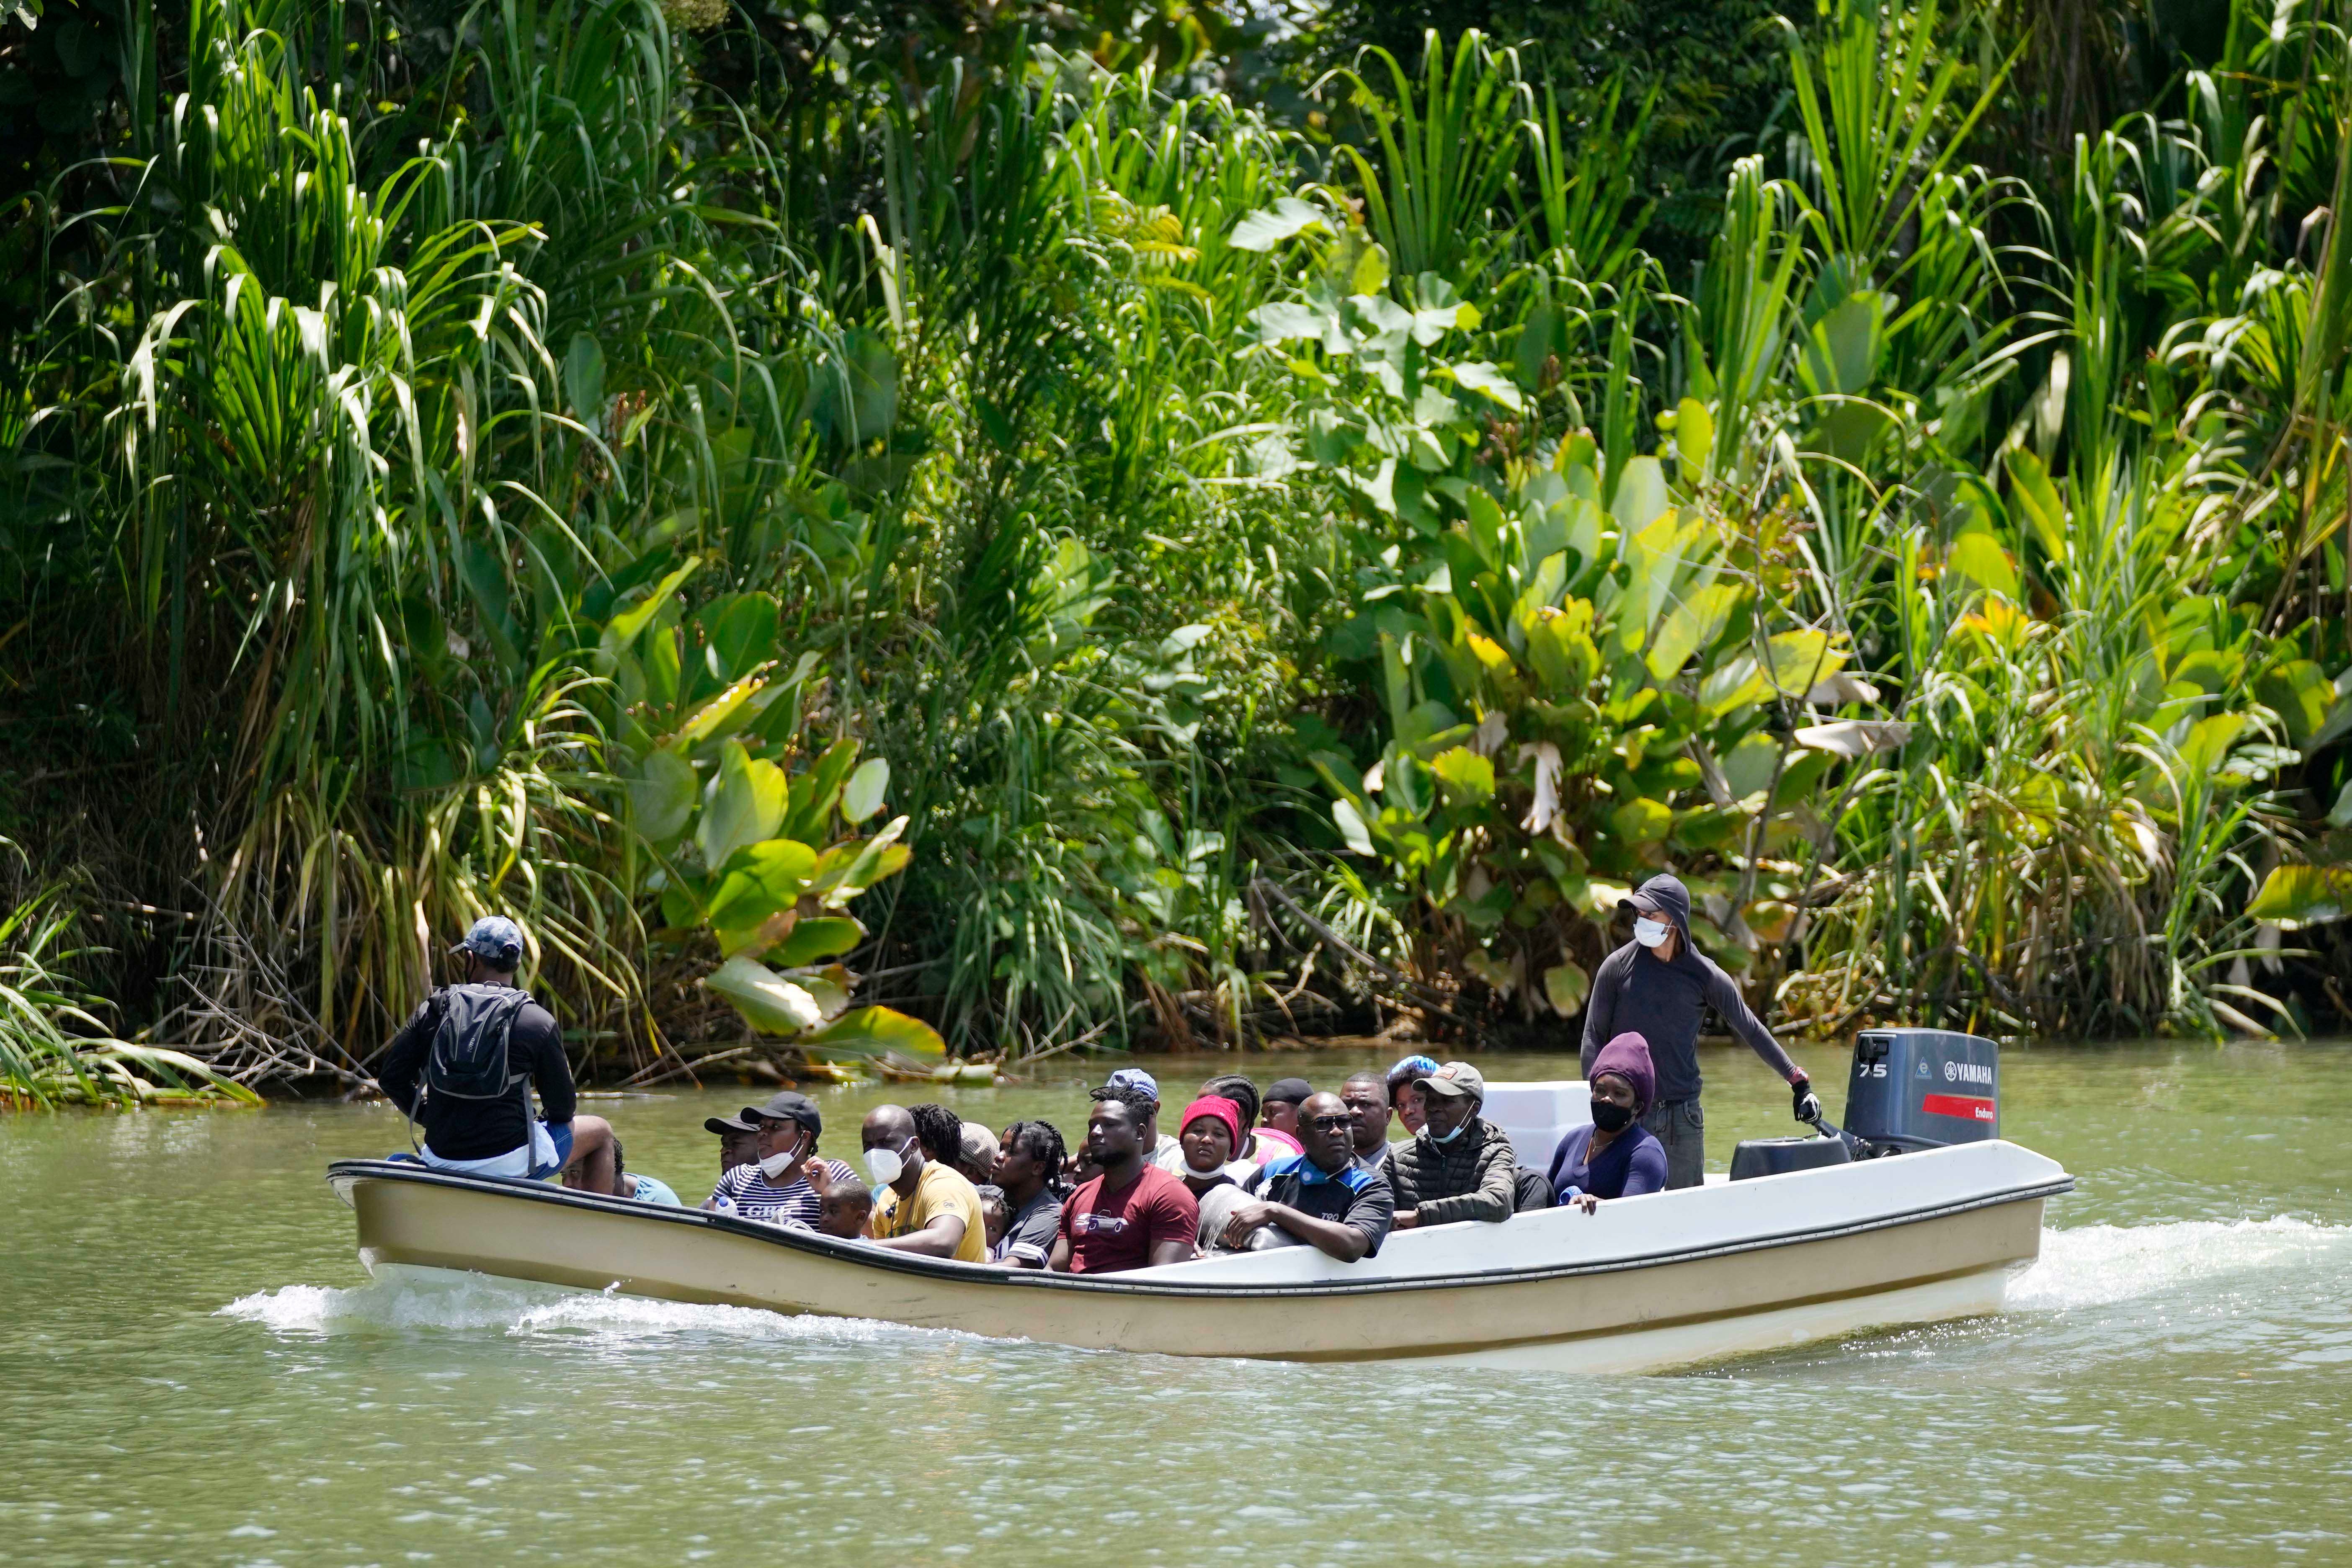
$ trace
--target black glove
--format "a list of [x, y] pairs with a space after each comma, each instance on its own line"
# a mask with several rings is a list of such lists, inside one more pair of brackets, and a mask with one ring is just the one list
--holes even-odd
[[1794, 1119], [1801, 1122], [1811, 1123], [1819, 1121], [1822, 1114], [1822, 1105], [1818, 1096], [1813, 1091], [1808, 1078], [1801, 1076], [1791, 1081]]

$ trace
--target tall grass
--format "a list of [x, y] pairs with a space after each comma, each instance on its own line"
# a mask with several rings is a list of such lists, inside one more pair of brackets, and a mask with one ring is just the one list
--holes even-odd
[[[1711, 897], [1703, 938], [1759, 992], [1823, 1028], [1896, 1015], [2054, 1033], [2307, 1027], [2333, 973], [2282, 940], [2323, 908], [2256, 902], [2274, 866], [2336, 862], [2352, 706], [2342, 454], [2352, 258], [2333, 218], [2352, 188], [2339, 0], [2236, 8], [2223, 55], [2077, 144], [2063, 178], [2013, 144], [2043, 87], [2005, 20], [1853, 0], [1786, 33], [1787, 114], [1718, 170], [1716, 234], [1687, 277], [1644, 253], [1652, 85], [1572, 90], [1475, 33], [1360, 57], [1319, 84], [1299, 125], [1111, 47], [1086, 59], [1000, 37], [919, 64], [867, 61], [821, 91], [754, 72], [730, 102], [710, 82], [750, 33], [683, 34], [649, 0], [483, 0], [440, 56], [287, 0], [194, 0], [184, 66], [145, 58], [115, 153], [49, 192], [47, 317], [8, 352], [2, 674], [41, 709], [21, 775], [36, 783], [98, 763], [138, 782], [68, 832], [54, 782], [25, 789], [45, 851], [110, 843], [110, 887], [193, 916], [155, 1023], [237, 1076], [351, 1079], [475, 913], [513, 913], [581, 1048], [634, 1071], [718, 1025], [665, 982], [704, 955], [641, 831], [676, 724], [696, 712], [797, 770], [847, 735], [887, 760], [912, 864], [860, 904], [877, 998], [925, 1014], [970, 1051], [1144, 1040], [1236, 1045], [1364, 1000], [1363, 950], [1482, 1027], [1559, 1012], [1506, 958], [1591, 953], [1607, 936], [1594, 880], [1674, 862]], [[1467, 723], [1511, 810], [1430, 853], [1463, 877], [1435, 887], [1354, 842], [1328, 787], [1445, 731]], [[1576, 598], [1617, 624], [1587, 691], [1543, 698], [1444, 658], [1461, 626], [1524, 661], [1525, 621]], [[1556, 788], [1573, 828], [1524, 809], [1538, 778], [1486, 721], [1507, 696], [1515, 723], [1612, 731]], [[1252, 891], [1265, 878], [1348, 940], [1348, 954]], [[1802, 645], [1832, 679], [1780, 679], [1773, 647]], [[1560, 558], [1504, 560], [1503, 533]]]

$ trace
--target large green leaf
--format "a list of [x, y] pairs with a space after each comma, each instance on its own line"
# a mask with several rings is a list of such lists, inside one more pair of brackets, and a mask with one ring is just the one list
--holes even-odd
[[1670, 610], [1653, 640], [1644, 659], [1653, 678], [1662, 681], [1673, 679], [1691, 658], [1707, 648], [1722, 632], [1746, 592], [1737, 584], [1717, 583], [1698, 588]]
[[2008, 460], [2013, 500], [2046, 558], [2055, 563], [2064, 560], [2067, 515], [2058, 493], [2040, 458], [2025, 449], [2011, 451]]
[[843, 786], [840, 813], [845, 820], [853, 824], [862, 822], [881, 809], [888, 784], [890, 771], [887, 760], [877, 757], [860, 763]]
[[832, 743], [800, 777], [792, 793], [791, 807], [782, 830], [788, 836], [820, 844], [832, 837], [831, 817], [857, 759], [859, 742], [845, 738]]
[[1374, 856], [1376, 851], [1363, 816], [1357, 806], [1344, 798], [1333, 802], [1332, 816], [1345, 844], [1351, 852], [1367, 857]]
[[692, 766], [674, 752], [664, 748], [648, 753], [640, 763], [627, 788], [636, 832], [654, 844], [666, 844], [682, 833], [692, 815], [698, 793], [698, 781]]
[[769, 954], [774, 963], [784, 968], [793, 968], [840, 955], [853, 949], [866, 934], [865, 925], [849, 916], [824, 916], [799, 920], [781, 946]]
[[1622, 844], [1630, 847], [1638, 847], [1664, 840], [1673, 826], [1674, 814], [1665, 804], [1648, 798], [1636, 798], [1617, 807], [1610, 813], [1609, 821], [1613, 833]]
[[1431, 771], [1437, 778], [1450, 802], [1457, 805], [1476, 805], [1492, 798], [1495, 791], [1496, 775], [1492, 761], [1459, 745], [1439, 754], [1431, 763]]
[[764, 684], [762, 678], [756, 673], [748, 675], [730, 686], [694, 712], [672, 737], [672, 744], [689, 748], [724, 727], [740, 729], [740, 725], [730, 724]]
[[870, 886], [903, 869], [910, 855], [898, 841], [909, 821], [902, 814], [868, 839], [850, 841], [830, 847], [821, 858], [812, 878], [811, 892], [827, 908], [838, 908]]
[[892, 1051], [920, 1058], [937, 1058], [945, 1056], [945, 1043], [937, 1031], [920, 1020], [888, 1008], [871, 1006], [846, 1011], [830, 1025], [800, 1042], [803, 1049], [824, 1056], [877, 1057]]
[[1248, 212], [1237, 222], [1228, 242], [1235, 248], [1264, 253], [1310, 227], [1328, 227], [1325, 212], [1297, 196], [1285, 196], [1277, 199], [1270, 207]]
[[1589, 988], [1589, 979], [1584, 970], [1575, 963], [1565, 962], [1544, 971], [1542, 980], [1546, 997], [1554, 1010], [1562, 1016], [1572, 1016], [1583, 1007]]
[[1801, 696], [1844, 668], [1845, 655], [1831, 648], [1828, 634], [1818, 630], [1801, 629], [1772, 635], [1766, 640], [1772, 682], [1780, 691]]
[[710, 674], [720, 682], [736, 681], [775, 657], [779, 621], [779, 605], [772, 595], [762, 593], [743, 593], [715, 601], [698, 615], [697, 621], [706, 637], [705, 660]]
[[1540, 608], [1524, 623], [1528, 658], [1549, 697], [1557, 703], [1582, 695], [1600, 668], [1600, 655], [1591, 637], [1591, 606], [1587, 601], [1573, 598], [1564, 609]]
[[722, 748], [719, 770], [707, 788], [705, 806], [696, 832], [707, 866], [714, 871], [723, 869], [736, 851], [773, 837], [783, 819], [788, 797], [788, 784], [782, 770], [763, 759], [754, 759], [740, 742], [729, 742]]
[[2281, 865], [2271, 872], [2245, 913], [2255, 920], [2271, 921], [2289, 930], [2341, 920], [2352, 911], [2352, 866]]
[[691, 557], [670, 573], [637, 605], [614, 616], [608, 624], [605, 634], [606, 646], [615, 651], [625, 650], [660, 611], [678, 586], [700, 566], [700, 557]]
[[1997, 539], [1990, 531], [1972, 530], [1958, 534], [1945, 561], [1945, 573], [1959, 581], [2014, 600], [2020, 595], [2015, 567]]
[[770, 839], [740, 852], [710, 899], [709, 920], [723, 952], [730, 952], [765, 946], [782, 933], [782, 916], [793, 910], [808, 888], [819, 858], [814, 848], [793, 839]]
[[699, 984], [727, 1000], [752, 1027], [763, 1033], [791, 1037], [818, 1026], [823, 1021], [821, 1007], [807, 989], [779, 975], [765, 965], [744, 956], [730, 957]]

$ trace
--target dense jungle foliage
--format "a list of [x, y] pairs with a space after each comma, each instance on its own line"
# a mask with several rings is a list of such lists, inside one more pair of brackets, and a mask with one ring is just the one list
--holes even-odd
[[534, 980], [595, 1072], [650, 1082], [690, 1061], [1211, 1044], [1397, 1025], [1469, 1043], [1564, 1037], [1627, 886], [1670, 867], [1694, 889], [1697, 939], [1777, 1017], [1823, 1034], [1896, 1017], [2049, 1037], [2330, 1031], [2352, 1012], [2352, 617], [2346, 520], [2352, 61], [2342, 0], [1938, 5], [721, 5], [720, 0], [13, 0], [0, 33], [6, 261], [0, 301], [0, 1079], [25, 1100], [214, 1094], [273, 1078], [356, 1081], [476, 913], [521, 921]]

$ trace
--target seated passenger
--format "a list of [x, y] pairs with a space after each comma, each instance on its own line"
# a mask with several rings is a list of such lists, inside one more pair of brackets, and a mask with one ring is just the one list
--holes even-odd
[[1086, 1147], [1088, 1163], [1102, 1173], [1080, 1186], [1066, 1202], [1048, 1266], [1055, 1271], [1101, 1274], [1182, 1262], [1193, 1257], [1199, 1225], [1199, 1205], [1181, 1180], [1146, 1159], [1143, 1133], [1150, 1121], [1139, 1090], [1100, 1089], [1088, 1120]]
[[1389, 1069], [1385, 1079], [1393, 1109], [1408, 1142], [1421, 1132], [1424, 1125], [1423, 1099], [1420, 1084], [1436, 1072], [1438, 1064], [1427, 1056], [1416, 1055], [1402, 1058]]
[[964, 1121], [961, 1124], [961, 1143], [958, 1158], [953, 1162], [960, 1172], [977, 1187], [993, 1181], [993, 1167], [999, 1152], [998, 1142], [994, 1134], [982, 1123]]
[[746, 1120], [739, 1113], [737, 1117], [726, 1118], [713, 1117], [706, 1119], [705, 1129], [719, 1137], [720, 1173], [722, 1176], [737, 1167], [753, 1163], [759, 1158], [756, 1149], [758, 1129], [756, 1123]]
[[1131, 1104], [1143, 1104], [1146, 1120], [1140, 1131], [1145, 1160], [1173, 1174], [1182, 1165], [1182, 1156], [1177, 1138], [1160, 1130], [1158, 1120], [1160, 1108], [1160, 1093], [1154, 1076], [1141, 1068], [1125, 1068], [1111, 1073], [1101, 1089], [1095, 1091], [1097, 1100], [1114, 1091], [1127, 1094]]
[[1276, 1080], [1265, 1091], [1261, 1120], [1265, 1127], [1304, 1146], [1304, 1141], [1299, 1130], [1300, 1107], [1315, 1091], [1306, 1079], [1293, 1077]]
[[644, 1203], [682, 1207], [682, 1203], [673, 1189], [656, 1177], [625, 1171], [623, 1146], [618, 1137], [614, 1136], [611, 1142], [614, 1178], [613, 1195]]
[[1401, 1229], [1472, 1220], [1497, 1222], [1509, 1218], [1517, 1207], [1517, 1164], [1512, 1144], [1501, 1129], [1479, 1116], [1484, 1096], [1483, 1075], [1467, 1062], [1453, 1061], [1419, 1081], [1425, 1121], [1420, 1135], [1390, 1154], [1385, 1170], [1397, 1206], [1395, 1226]]
[[844, 1163], [816, 1156], [823, 1120], [815, 1105], [803, 1095], [785, 1089], [758, 1107], [745, 1107], [739, 1119], [754, 1126], [754, 1161], [724, 1173], [701, 1207], [765, 1223], [816, 1225], [823, 1206], [823, 1184], [855, 1180], [855, 1173]]
[[1177, 1173], [1196, 1199], [1212, 1188], [1225, 1184], [1238, 1184], [1257, 1171], [1256, 1163], [1236, 1159], [1234, 1152], [1240, 1142], [1241, 1111], [1235, 1102], [1221, 1097], [1204, 1096], [1186, 1106], [1180, 1126], [1180, 1144], [1185, 1154], [1184, 1167]]
[[985, 1229], [973, 1184], [953, 1166], [961, 1148], [961, 1121], [953, 1112], [933, 1103], [909, 1108], [885, 1104], [868, 1113], [862, 1129], [864, 1157], [874, 1189], [875, 1208], [868, 1228], [869, 1237], [885, 1248], [976, 1263], [986, 1260]]
[[1258, 1125], [1261, 1105], [1259, 1093], [1253, 1080], [1242, 1074], [1215, 1077], [1201, 1085], [1200, 1095], [1223, 1098], [1233, 1101], [1240, 1110], [1244, 1139], [1237, 1157], [1260, 1165], [1281, 1154], [1303, 1152], [1297, 1139], [1273, 1128]]
[[1391, 1099], [1383, 1075], [1368, 1069], [1352, 1075], [1343, 1084], [1339, 1095], [1352, 1117], [1351, 1147], [1356, 1162], [1370, 1174], [1384, 1175], [1384, 1163], [1391, 1148], [1387, 1134], [1391, 1113]]
[[1059, 1130], [1043, 1121], [1023, 1121], [1006, 1127], [1000, 1143], [992, 1183], [1003, 1193], [1008, 1212], [1002, 1240], [992, 1247], [991, 1260], [1012, 1267], [1044, 1269], [1060, 1228], [1062, 1204], [1056, 1184], [1066, 1157]]
[[1219, 1243], [1235, 1251], [1253, 1245], [1252, 1237], [1263, 1230], [1280, 1235], [1289, 1244], [1306, 1244], [1343, 1263], [1375, 1255], [1392, 1225], [1393, 1199], [1386, 1179], [1364, 1171], [1355, 1158], [1352, 1141], [1354, 1120], [1339, 1098], [1328, 1092], [1311, 1095], [1301, 1106], [1298, 1124], [1306, 1148], [1304, 1155], [1281, 1157], [1255, 1173], [1243, 1186], [1249, 1198], [1226, 1219]]
[[985, 1244], [990, 1260], [994, 1260], [1007, 1226], [1009, 1209], [1003, 1189], [992, 1183], [975, 1184], [975, 1194], [980, 1203]]
[[1643, 1036], [1629, 1032], [1613, 1037], [1596, 1056], [1591, 1077], [1592, 1123], [1572, 1129], [1559, 1142], [1549, 1165], [1549, 1179], [1559, 1205], [1580, 1206], [1590, 1215], [1600, 1201], [1664, 1191], [1667, 1179], [1667, 1160], [1662, 1142], [1639, 1121], [1653, 1101], [1655, 1081], [1654, 1065]]
[[[556, 1021], [514, 980], [524, 951], [520, 929], [503, 916], [483, 916], [450, 952], [465, 959], [466, 981], [432, 993], [391, 1040], [378, 1074], [379, 1086], [394, 1105], [423, 1129], [418, 1159], [428, 1167], [467, 1174], [538, 1180], [555, 1175], [574, 1163], [576, 1092]], [[596, 1179], [592, 1190], [609, 1191], [609, 1128], [600, 1118], [577, 1118], [600, 1129], [593, 1166], [584, 1173]]]
[[835, 1182], [828, 1181], [815, 1230], [825, 1236], [845, 1240], [865, 1240], [873, 1212], [873, 1193], [853, 1174]]

